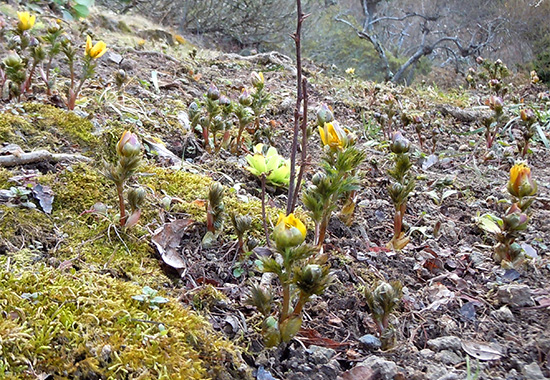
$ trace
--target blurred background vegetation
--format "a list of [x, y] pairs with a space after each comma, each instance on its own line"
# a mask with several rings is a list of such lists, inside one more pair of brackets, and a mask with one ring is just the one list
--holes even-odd
[[[305, 57], [326, 69], [344, 74], [346, 69], [353, 68], [357, 77], [379, 81], [391, 79], [411, 57], [419, 56], [398, 78], [399, 82], [410, 83], [415, 80], [450, 82], [460, 79], [478, 55], [494, 59], [500, 58], [517, 72], [523, 73], [536, 69], [542, 81], [550, 83], [550, 0], [303, 0], [305, 12], [311, 14], [304, 24], [303, 47]], [[246, 54], [274, 50], [293, 56], [294, 43], [289, 36], [295, 29], [295, 0], [96, 0], [95, 3], [119, 13], [135, 13], [144, 15], [184, 35], [192, 35], [203, 43], [223, 50]], [[25, 3], [39, 3], [69, 10], [83, 1], [87, 4], [94, 0], [34, 0]], [[385, 54], [385, 61], [371, 40], [373, 36]]]

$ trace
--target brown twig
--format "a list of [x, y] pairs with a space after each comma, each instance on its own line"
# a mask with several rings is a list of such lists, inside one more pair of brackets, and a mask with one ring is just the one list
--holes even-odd
[[81, 155], [75, 154], [60, 154], [52, 153], [48, 151], [44, 150], [40, 150], [34, 152], [0, 156], [0, 167], [8, 167], [46, 161], [81, 161], [88, 162], [92, 160], [87, 157]]
[[[300, 126], [300, 111], [302, 103], [304, 99], [303, 89], [302, 74], [301, 49], [301, 30], [303, 22], [308, 16], [302, 12], [302, 7], [301, 0], [297, 0], [297, 26], [296, 31], [292, 36], [295, 42], [296, 52], [297, 80], [297, 95], [296, 104], [294, 112], [294, 122], [293, 137], [291, 151], [291, 169], [287, 205], [287, 215], [293, 212], [295, 193], [297, 192], [296, 185], [296, 170], [295, 170], [299, 128]], [[305, 111], [302, 117], [305, 118]]]

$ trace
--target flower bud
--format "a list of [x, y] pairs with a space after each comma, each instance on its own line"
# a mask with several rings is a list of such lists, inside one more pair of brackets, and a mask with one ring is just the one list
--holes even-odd
[[140, 187], [138, 188], [133, 188], [128, 191], [128, 201], [133, 210], [138, 209], [139, 209], [143, 203], [146, 197], [146, 192], [144, 188]]
[[498, 113], [502, 112], [504, 103], [503, 102], [502, 98], [494, 95], [491, 95], [485, 102], [486, 106], [487, 105], [493, 110]]
[[392, 141], [390, 145], [390, 149], [393, 153], [400, 154], [408, 152], [410, 147], [410, 143], [409, 140], [404, 137], [400, 131], [397, 131], [392, 134]]
[[322, 181], [326, 179], [326, 175], [324, 173], [320, 172], [318, 172], [312, 177], [312, 181], [313, 185], [318, 186]]
[[218, 100], [220, 96], [220, 92], [218, 88], [212, 83], [209, 88], [207, 92], [207, 97], [212, 100]]
[[129, 131], [125, 131], [122, 136], [117, 145], [116, 149], [119, 156], [124, 157], [133, 157], [137, 155], [141, 152], [141, 145], [136, 135]]
[[273, 239], [278, 249], [282, 250], [300, 245], [305, 239], [306, 233], [307, 231], [305, 225], [297, 218], [292, 213], [287, 216], [280, 214], [277, 224], [273, 231]]
[[525, 122], [533, 123], [536, 119], [535, 113], [534, 113], [532, 109], [528, 108], [527, 109], [523, 109], [520, 111], [520, 115], [521, 119]]
[[227, 106], [231, 105], [231, 101], [227, 96], [223, 95], [221, 95], [219, 99], [219, 104], [222, 106]]
[[521, 198], [525, 196], [531, 196], [535, 194], [537, 190], [537, 186], [536, 182], [532, 179], [531, 175], [531, 171], [529, 167], [523, 162], [519, 162], [512, 167], [510, 171], [510, 177], [509, 182], [507, 188], [510, 194], [516, 197]]
[[250, 78], [250, 80], [253, 86], [257, 88], [260, 88], [264, 86], [264, 77], [262, 72], [252, 72]]
[[476, 59], [476, 63], [480, 65], [483, 64], [484, 60], [485, 61], [483, 57], [479, 56]]
[[253, 100], [248, 89], [244, 88], [243, 88], [239, 97], [239, 103], [244, 106], [249, 106], [251, 105]]
[[329, 107], [325, 104], [324, 103], [318, 108], [317, 113], [317, 118], [318, 122], [322, 127], [325, 123], [329, 123], [334, 120], [334, 116], [332, 112]]
[[505, 228], [507, 230], [513, 231], [517, 231], [526, 230], [529, 219], [527, 215], [522, 212], [522, 211], [517, 204], [518, 203], [514, 203], [507, 211], [503, 219]]
[[188, 110], [190, 119], [193, 119], [200, 111], [200, 107], [198, 103], [194, 101], [189, 105]]

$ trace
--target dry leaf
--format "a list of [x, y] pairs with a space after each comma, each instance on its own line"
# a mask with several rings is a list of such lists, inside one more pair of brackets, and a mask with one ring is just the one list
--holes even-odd
[[176, 269], [182, 269], [185, 267], [185, 263], [181, 255], [180, 243], [185, 231], [194, 221], [190, 219], [180, 219], [170, 223], [167, 223], [155, 230], [152, 240], [156, 247], [163, 261], [168, 265]]

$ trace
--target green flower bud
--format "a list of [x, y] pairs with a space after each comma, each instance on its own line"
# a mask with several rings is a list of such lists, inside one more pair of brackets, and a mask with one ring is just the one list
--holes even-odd
[[307, 231], [305, 225], [297, 218], [292, 214], [287, 215], [281, 214], [276, 226], [273, 231], [273, 239], [275, 242], [278, 249], [283, 250], [286, 248], [298, 246], [305, 240], [306, 233]]
[[410, 143], [409, 140], [404, 137], [401, 132], [397, 131], [393, 133], [392, 137], [392, 141], [390, 145], [390, 149], [393, 153], [400, 154], [408, 152], [410, 147]]
[[325, 104], [324, 103], [318, 108], [317, 113], [317, 118], [319, 125], [324, 126], [325, 123], [329, 123], [333, 121], [334, 120], [334, 116], [332, 112], [329, 107]]
[[218, 100], [220, 96], [220, 92], [218, 88], [212, 83], [209, 88], [207, 93], [207, 97], [212, 100]]
[[136, 135], [129, 131], [125, 131], [122, 136], [117, 145], [116, 149], [119, 156], [124, 157], [133, 157], [141, 153], [141, 145]]

